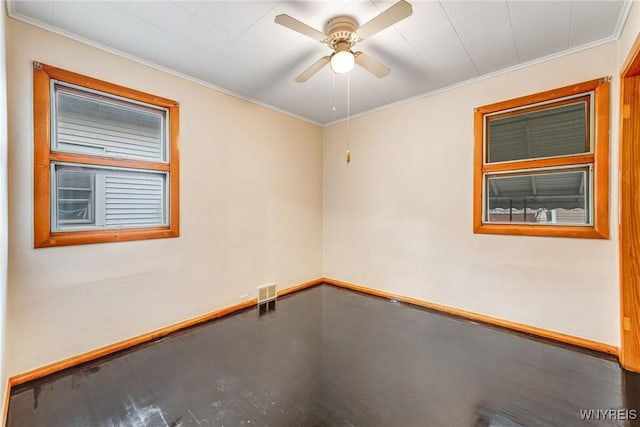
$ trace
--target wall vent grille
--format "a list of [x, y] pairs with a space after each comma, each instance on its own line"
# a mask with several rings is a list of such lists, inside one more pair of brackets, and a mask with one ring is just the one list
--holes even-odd
[[275, 301], [277, 297], [276, 283], [270, 284], [258, 287], [258, 304], [267, 303], [265, 302]]

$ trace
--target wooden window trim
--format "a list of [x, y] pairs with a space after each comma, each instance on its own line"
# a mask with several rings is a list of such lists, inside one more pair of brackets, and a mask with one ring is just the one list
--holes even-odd
[[[179, 147], [178, 143], [179, 121], [179, 106], [177, 102], [47, 65], [34, 62], [34, 211], [34, 248], [71, 245], [175, 237], [179, 236]], [[169, 128], [168, 139], [169, 163], [116, 159], [51, 151], [50, 83], [51, 78], [82, 87], [165, 108], [168, 110]], [[71, 231], [53, 232], [51, 225], [51, 195], [50, 168], [53, 161], [105, 166], [130, 168], [169, 172], [169, 194], [168, 207], [169, 226], [158, 227]]]
[[[476, 108], [474, 114], [474, 184], [473, 223], [474, 233], [562, 237], [594, 238], [609, 239], [609, 126], [610, 104], [610, 78], [602, 78], [589, 81]], [[593, 225], [583, 226], [575, 226], [524, 224], [491, 224], [483, 223], [483, 173], [492, 172], [575, 165], [593, 162], [594, 168], [593, 201]], [[489, 114], [584, 93], [594, 91], [594, 140], [592, 153], [557, 157], [484, 164], [484, 116]]]

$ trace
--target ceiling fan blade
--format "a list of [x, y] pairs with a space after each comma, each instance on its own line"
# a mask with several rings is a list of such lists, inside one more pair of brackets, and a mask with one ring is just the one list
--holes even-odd
[[330, 62], [331, 56], [325, 56], [321, 58], [308, 68], [295, 79], [296, 82], [305, 82], [316, 73], [323, 67]]
[[400, 0], [392, 6], [384, 11], [356, 30], [357, 35], [361, 40], [366, 39], [392, 25], [412, 15], [412, 8], [411, 4], [404, 0]]
[[285, 14], [280, 14], [275, 17], [275, 22], [297, 32], [321, 42], [323, 42], [328, 38], [325, 34], [307, 25], [300, 21]]
[[390, 73], [390, 69], [381, 63], [369, 56], [361, 52], [355, 52], [355, 62], [379, 78], [385, 77]]

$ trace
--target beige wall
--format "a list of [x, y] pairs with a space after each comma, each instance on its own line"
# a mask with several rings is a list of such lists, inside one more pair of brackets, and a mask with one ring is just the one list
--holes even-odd
[[[618, 324], [617, 160], [612, 162], [611, 187], [611, 240], [600, 240], [482, 235], [472, 233], [473, 111], [475, 107], [617, 73], [617, 43], [609, 44], [510, 72], [352, 120], [350, 126], [351, 165], [347, 167], [344, 160], [347, 143], [344, 122], [326, 129], [324, 135], [324, 272], [326, 276], [453, 307], [616, 345], [619, 339]], [[614, 78], [612, 89], [612, 159], [617, 159], [617, 106], [618, 79]]]
[[[283, 288], [321, 276], [321, 216], [322, 128], [230, 96], [8, 18], [9, 148], [9, 373], [14, 374], [78, 354], [239, 302], [242, 293], [256, 297], [256, 287], [273, 281]], [[39, 249], [33, 250], [33, 184], [32, 59], [37, 61], [180, 101], [181, 190], [181, 237], [172, 239]]]
[[7, 269], [8, 254], [7, 223], [7, 192], [8, 188], [7, 179], [7, 111], [6, 107], [7, 103], [6, 88], [6, 61], [5, 34], [6, 16], [4, 8], [0, 12], [0, 112], [0, 156], [0, 399], [4, 400], [7, 386], [6, 363], [6, 342], [5, 338], [6, 322]]

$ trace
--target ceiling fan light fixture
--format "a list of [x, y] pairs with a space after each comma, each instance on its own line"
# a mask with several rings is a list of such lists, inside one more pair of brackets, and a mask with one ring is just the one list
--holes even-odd
[[355, 58], [352, 52], [348, 50], [343, 50], [334, 53], [331, 57], [330, 63], [332, 69], [335, 73], [340, 74], [346, 73], [352, 70], [355, 62]]
[[347, 73], [353, 69], [355, 63], [379, 78], [385, 77], [390, 72], [389, 68], [362, 52], [354, 53], [351, 49], [359, 42], [370, 37], [412, 15], [412, 5], [405, 0], [399, 0], [394, 4], [363, 25], [359, 26], [357, 21], [353, 17], [343, 15], [337, 16], [327, 21], [324, 33], [286, 14], [280, 14], [275, 17], [276, 23], [327, 45], [333, 50], [333, 54], [323, 56], [294, 79], [301, 83], [306, 81], [326, 65], [330, 63], [333, 72], [339, 74]]

